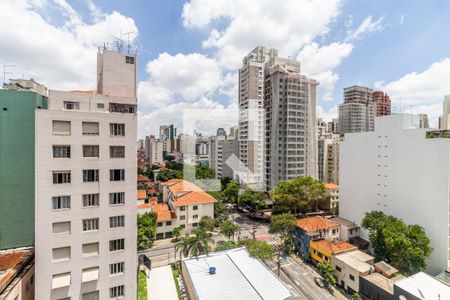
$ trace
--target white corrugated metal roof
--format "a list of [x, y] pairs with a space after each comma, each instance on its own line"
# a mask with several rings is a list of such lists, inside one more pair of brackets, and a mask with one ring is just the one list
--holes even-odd
[[[221, 252], [213, 253], [208, 256], [202, 256], [197, 259], [194, 258], [184, 261], [184, 265], [199, 300], [208, 299], [243, 299], [248, 300], [257, 299], [278, 300], [289, 299], [293, 295], [277, 277], [259, 261], [250, 257], [245, 247]], [[216, 267], [216, 274], [212, 275], [209, 274], [209, 267]]]
[[450, 300], [450, 287], [444, 284], [438, 280], [423, 272], [419, 272], [409, 277], [399, 281], [394, 284], [399, 287], [405, 291], [421, 299], [431, 299]]

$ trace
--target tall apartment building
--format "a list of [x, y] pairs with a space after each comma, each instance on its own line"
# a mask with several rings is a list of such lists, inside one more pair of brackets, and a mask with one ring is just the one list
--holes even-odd
[[342, 139], [339, 134], [331, 134], [331, 133], [318, 139], [318, 179], [328, 183], [332, 183], [339, 184], [339, 150]]
[[163, 151], [168, 151], [166, 152], [171, 153], [179, 151], [176, 146], [177, 146], [176, 140], [177, 136], [177, 132], [176, 127], [172, 124], [170, 125], [161, 125], [159, 129], [159, 140], [163, 142]]
[[35, 110], [42, 109], [47, 109], [47, 89], [33, 81], [9, 80], [11, 84], [0, 90], [0, 210], [1, 214], [0, 221], [0, 250], [34, 245], [35, 200], [35, 159], [34, 155], [35, 147]]
[[300, 74], [300, 62], [276, 57], [271, 59], [265, 66], [264, 100], [265, 116], [265, 145], [266, 149], [265, 164], [266, 169], [265, 176], [267, 189], [273, 188], [279, 180], [288, 180], [300, 177], [309, 176], [317, 178], [317, 149], [316, 126], [316, 88], [319, 83]]
[[[360, 224], [366, 212], [375, 211], [381, 211], [388, 215], [403, 219], [406, 224], [418, 224], [424, 228], [429, 239], [433, 252], [427, 262], [427, 271], [434, 274], [447, 269], [450, 265], [450, 216], [449, 212], [450, 202], [450, 179], [448, 171], [450, 167], [450, 140], [443, 130], [429, 130], [419, 128], [419, 119], [417, 115], [409, 115], [398, 114], [375, 119], [375, 131], [346, 135], [341, 145], [340, 168], [340, 216], [347, 219]], [[363, 230], [361, 237], [368, 238], [367, 232]]]
[[417, 115], [419, 116], [419, 127], [422, 128], [429, 128], [429, 124], [428, 115], [426, 114], [421, 114]]
[[148, 159], [150, 164], [155, 164], [163, 162], [163, 142], [157, 139], [156, 139], [154, 135], [151, 135], [146, 137], [145, 144], [145, 155], [147, 159]]
[[376, 105], [373, 99], [373, 90], [369, 88], [360, 86], [353, 86], [344, 88], [344, 103], [339, 105], [339, 133], [365, 132], [374, 130], [374, 120], [376, 112]]
[[36, 286], [35, 299], [136, 299], [136, 187], [137, 177], [136, 164], [137, 108], [136, 89], [136, 54], [114, 52], [103, 48], [98, 54], [98, 87], [96, 92], [71, 92], [50, 90], [48, 110], [36, 110], [36, 119]]
[[238, 140], [230, 139], [225, 141], [220, 141], [218, 145], [217, 168], [217, 177], [220, 178], [229, 177], [233, 178], [236, 170], [233, 166], [233, 164], [227, 163], [227, 160], [234, 155], [237, 159], [239, 153], [238, 152], [239, 148]]
[[385, 93], [381, 91], [374, 91], [373, 94], [373, 101], [375, 102], [376, 106], [376, 117], [380, 116], [391, 115], [391, 100], [389, 96]]
[[253, 188], [263, 188], [265, 183], [264, 176], [264, 153], [265, 149], [264, 142], [264, 126], [265, 120], [263, 99], [264, 101], [264, 65], [272, 58], [277, 57], [277, 50], [258, 46], [243, 58], [242, 66], [239, 70], [239, 157], [241, 163], [237, 177], [238, 180]]
[[218, 135], [220, 136], [212, 136], [209, 138], [208, 145], [209, 150], [208, 161], [209, 168], [210, 168], [214, 171], [214, 175], [217, 179], [218, 178], [219, 160], [219, 146], [220, 142], [225, 141], [227, 137], [222, 135]]

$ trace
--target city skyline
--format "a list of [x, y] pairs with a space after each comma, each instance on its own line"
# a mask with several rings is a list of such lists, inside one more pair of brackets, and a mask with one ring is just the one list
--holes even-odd
[[[181, 116], [175, 112], [185, 108], [202, 107], [219, 109], [237, 106], [237, 72], [243, 57], [258, 45], [278, 49], [281, 56], [300, 60], [302, 73], [320, 82], [318, 89], [318, 116], [326, 120], [337, 116], [336, 108], [343, 100], [343, 88], [356, 84], [383, 90], [392, 98], [393, 112], [398, 112], [402, 102], [402, 112], [428, 113], [430, 126], [435, 127], [442, 108], [442, 98], [450, 92], [444, 80], [450, 75], [450, 60], [446, 51], [450, 38], [445, 33], [445, 16], [450, 7], [441, 1], [413, 4], [402, 2], [391, 5], [388, 0], [363, 5], [353, 1], [337, 1], [291, 1], [275, 9], [270, 2], [262, 2], [258, 6], [242, 3], [228, 1], [206, 6], [201, 1], [175, 2], [154, 1], [143, 4], [111, 4], [100, 1], [85, 1], [51, 3], [44, 1], [32, 4], [27, 2], [4, 3], [0, 19], [2, 23], [0, 36], [5, 43], [1, 50], [1, 64], [14, 65], [5, 69], [5, 78], [32, 78], [52, 89], [94, 89], [95, 70], [93, 60], [97, 47], [114, 41], [113, 36], [121, 38], [138, 50], [140, 58], [138, 74], [139, 124], [139, 137], [156, 133], [160, 124], [181, 124]], [[41, 31], [40, 36], [23, 35], [30, 24]], [[29, 21], [21, 25], [18, 21], [24, 18]], [[432, 42], [434, 51], [426, 51]], [[19, 51], [17, 45], [27, 46]], [[278, 19], [274, 14], [285, 15]], [[32, 60], [35, 55], [41, 59]]]

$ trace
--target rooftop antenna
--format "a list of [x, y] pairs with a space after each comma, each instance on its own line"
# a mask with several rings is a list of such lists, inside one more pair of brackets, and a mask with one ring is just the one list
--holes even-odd
[[128, 32], [121, 34], [121, 36], [126, 35], [127, 37], [127, 52], [130, 53], [130, 47], [131, 49], [130, 42], [130, 34], [134, 34], [136, 32], [132, 31], [129, 31], [131, 32]]
[[3, 67], [3, 84], [5, 87], [6, 83], [6, 75], [10, 75], [14, 73], [11, 71], [7, 71], [7, 68], [14, 68], [15, 66], [16, 65], [8, 64], [4, 64]]
[[113, 44], [118, 52], [122, 52], [122, 49], [125, 42], [120, 38], [117, 37], [113, 35], [110, 36], [114, 39]]

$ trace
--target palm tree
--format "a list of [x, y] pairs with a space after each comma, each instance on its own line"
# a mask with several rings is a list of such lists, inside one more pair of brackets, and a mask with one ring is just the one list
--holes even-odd
[[213, 240], [206, 234], [205, 230], [199, 229], [195, 231], [195, 235], [190, 238], [188, 251], [191, 255], [196, 257], [196, 258], [201, 254], [208, 254], [209, 252], [209, 243], [213, 243]]
[[184, 257], [188, 256], [190, 246], [191, 238], [190, 236], [186, 234], [186, 235], [180, 237], [178, 242], [175, 245], [175, 258], [176, 260], [176, 255], [179, 250], [180, 253], [180, 258], [181, 258], [183, 254]]

